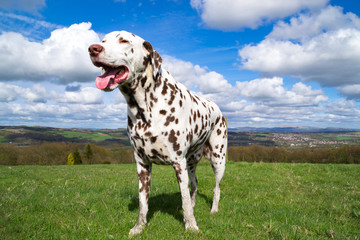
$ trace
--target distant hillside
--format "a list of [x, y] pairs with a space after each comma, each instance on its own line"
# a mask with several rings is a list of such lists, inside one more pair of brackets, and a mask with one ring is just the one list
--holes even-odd
[[27, 145], [36, 144], [44, 142], [64, 142], [87, 143], [95, 143], [99, 145], [110, 146], [108, 145], [119, 144], [125, 146], [130, 146], [130, 144], [127, 136], [126, 129], [70, 129], [62, 128], [40, 127], [14, 126], [7, 126], [5, 127], [0, 127], [0, 142], [7, 143], [12, 143], [18, 145]]
[[[360, 145], [360, 132], [343, 129], [286, 127], [281, 128], [230, 128], [228, 136], [229, 146], [243, 146], [256, 145], [290, 147], [305, 147], [328, 146], [335, 147], [348, 144], [353, 145]], [[106, 147], [119, 146], [131, 146], [128, 138], [126, 129], [72, 129], [44, 127], [10, 126], [4, 126], [0, 128], [0, 143], [10, 143], [19, 146], [38, 144], [45, 142], [85, 143], [92, 143]]]

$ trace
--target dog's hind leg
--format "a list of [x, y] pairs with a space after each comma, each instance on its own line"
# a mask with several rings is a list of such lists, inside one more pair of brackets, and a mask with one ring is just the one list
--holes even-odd
[[215, 185], [213, 195], [213, 201], [211, 210], [211, 214], [218, 212], [219, 207], [220, 193], [220, 184], [222, 180], [224, 174], [226, 161], [227, 143], [227, 129], [225, 119], [216, 125], [214, 130], [208, 141], [206, 142], [204, 152], [206, 157], [210, 160], [213, 171], [215, 175]]
[[130, 236], [135, 235], [141, 233], [145, 226], [147, 221], [148, 203], [150, 189], [151, 171], [152, 166], [150, 165], [143, 164], [141, 160], [137, 154], [135, 152], [135, 157], [137, 164], [137, 168], [139, 183], [139, 213], [137, 222], [135, 226], [130, 230], [129, 234]]
[[201, 159], [201, 158], [203, 155], [203, 149], [202, 149], [196, 153], [188, 158], [187, 161], [187, 166], [190, 183], [191, 189], [191, 194], [190, 192], [192, 207], [194, 208], [196, 204], [197, 188], [198, 183], [196, 175], [196, 169], [197, 165]]

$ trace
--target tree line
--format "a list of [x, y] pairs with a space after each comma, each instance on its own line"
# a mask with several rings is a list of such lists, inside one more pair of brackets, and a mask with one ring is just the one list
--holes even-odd
[[229, 146], [228, 153], [229, 160], [239, 162], [237, 161], [252, 162], [266, 162], [270, 163], [274, 162], [283, 163], [322, 163], [345, 164], [360, 164], [360, 146], [348, 145], [338, 148], [307, 148], [291, 149], [275, 147], [268, 147], [257, 145], [253, 145], [249, 146]]
[[74, 157], [75, 155], [74, 164], [110, 164], [131, 163], [135, 163], [131, 147], [127, 147], [107, 148], [93, 144], [69, 143], [41, 143], [43, 144], [18, 147], [11, 144], [0, 144], [0, 165], [59, 165], [68, 164], [68, 158], [70, 154]]
[[[113, 147], [107, 148], [93, 144], [69, 143], [44, 143], [39, 145], [22, 146], [21, 147], [10, 144], [0, 144], [0, 165], [58, 165], [69, 164], [69, 157], [72, 156], [73, 160], [73, 164], [110, 164], [135, 163], [134, 159], [133, 152], [131, 147]], [[228, 161], [260, 162], [297, 163], [323, 163], [360, 164], [360, 146], [347, 145], [339, 148], [312, 148], [290, 149], [275, 147], [271, 147], [255, 145], [249, 146], [231, 146], [228, 150]]]

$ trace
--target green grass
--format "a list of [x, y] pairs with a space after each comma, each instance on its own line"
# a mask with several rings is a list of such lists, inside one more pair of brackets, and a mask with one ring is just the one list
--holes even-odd
[[351, 140], [353, 139], [353, 137], [343, 136], [337, 136], [336, 138], [338, 141]]
[[0, 136], [0, 143], [8, 143], [10, 140], [7, 139], [2, 136]]
[[104, 141], [108, 139], [113, 139], [114, 137], [107, 134], [93, 133], [78, 132], [72, 131], [49, 131], [49, 133], [54, 133], [59, 134], [67, 138], [72, 138], [87, 139], [95, 141]]
[[[132, 239], [360, 239], [360, 165], [269, 164], [259, 163], [238, 163], [228, 162], [226, 172], [222, 184], [222, 191], [219, 214], [210, 215], [214, 177], [209, 163], [200, 163], [198, 170], [199, 192], [195, 214], [200, 230], [200, 234], [185, 232], [182, 220], [181, 200], [174, 171], [171, 167], [154, 165], [149, 203], [148, 224], [142, 234]], [[125, 165], [44, 166], [24, 166], [10, 167], [0, 166], [0, 239], [127, 239], [129, 230], [136, 222], [138, 211], [138, 192], [136, 168], [135, 164]]]

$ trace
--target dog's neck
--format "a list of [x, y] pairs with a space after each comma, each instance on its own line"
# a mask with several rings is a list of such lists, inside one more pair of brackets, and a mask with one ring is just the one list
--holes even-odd
[[[143, 73], [135, 76], [133, 80], [129, 83], [120, 86], [120, 90], [124, 96], [127, 102], [128, 106], [128, 124], [130, 128], [131, 126], [140, 121], [141, 127], [147, 128], [151, 126], [151, 107], [152, 109], [155, 88], [157, 87], [157, 83], [153, 77], [151, 66], [149, 65]], [[162, 76], [158, 76], [159, 81]]]

